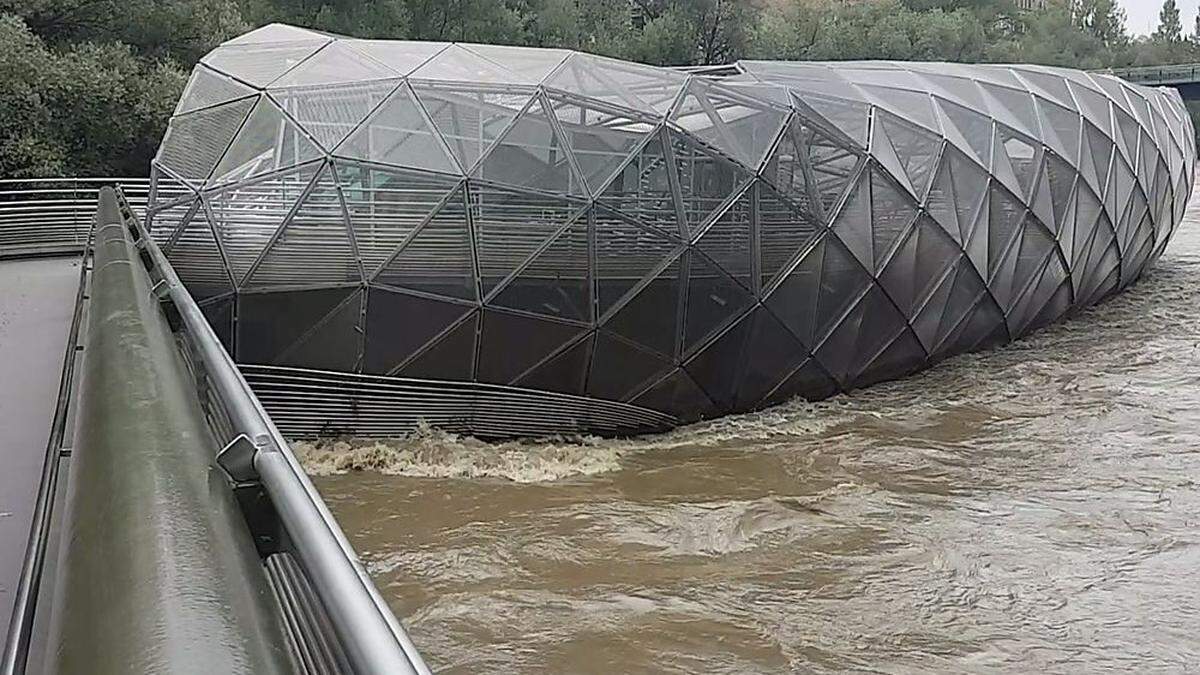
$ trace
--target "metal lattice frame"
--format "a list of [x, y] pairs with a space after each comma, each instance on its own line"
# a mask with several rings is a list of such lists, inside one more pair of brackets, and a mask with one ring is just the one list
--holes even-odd
[[874, 62], [825, 64], [743, 61], [717, 75], [662, 69], [563, 50], [348, 39], [275, 24], [232, 40], [206, 56], [194, 71], [154, 162], [149, 222], [175, 267], [243, 362], [517, 386], [626, 402], [686, 419], [759, 407], [796, 394], [817, 398], [911, 371], [948, 356], [1018, 337], [1129, 285], [1163, 251], [1190, 195], [1195, 150], [1191, 123], [1176, 92], [1133, 86], [1113, 77], [1047, 67]]

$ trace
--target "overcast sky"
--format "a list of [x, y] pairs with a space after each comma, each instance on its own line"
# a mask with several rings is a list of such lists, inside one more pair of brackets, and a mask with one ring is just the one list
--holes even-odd
[[[1133, 35], [1146, 35], [1152, 32], [1157, 26], [1159, 12], [1162, 6], [1162, 0], [1118, 0], [1126, 10], [1128, 31]], [[1185, 34], [1190, 34], [1193, 29], [1199, 0], [1175, 0], [1180, 9], [1181, 21]]]

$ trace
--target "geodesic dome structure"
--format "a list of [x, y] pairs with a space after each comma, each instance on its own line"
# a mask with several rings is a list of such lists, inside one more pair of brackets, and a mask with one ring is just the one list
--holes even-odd
[[[687, 73], [555, 49], [349, 39], [273, 24], [230, 41], [208, 54], [194, 70], [153, 164], [152, 231], [240, 363], [347, 373], [341, 389], [420, 381], [487, 384], [546, 394], [551, 414], [569, 417], [578, 430], [625, 432], [762, 406], [796, 395], [818, 398], [912, 371], [945, 357], [1018, 337], [1127, 286], [1163, 251], [1190, 195], [1195, 152], [1192, 126], [1177, 92], [1134, 86], [1109, 76], [1046, 67], [918, 63], [793, 63], [748, 61]], [[512, 411], [487, 412], [469, 400], [446, 414], [468, 432]], [[602, 404], [627, 425], [609, 428], [578, 412]]]

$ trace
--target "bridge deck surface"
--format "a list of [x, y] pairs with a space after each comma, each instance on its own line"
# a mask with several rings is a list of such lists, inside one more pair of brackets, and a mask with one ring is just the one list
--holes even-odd
[[20, 572], [58, 392], [62, 361], [69, 334], [78, 284], [80, 259], [47, 259], [11, 260], [0, 262], [0, 642], [6, 633], [12, 610], [13, 596]]

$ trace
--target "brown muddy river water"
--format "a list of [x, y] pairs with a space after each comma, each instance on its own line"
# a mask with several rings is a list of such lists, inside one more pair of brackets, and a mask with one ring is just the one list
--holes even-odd
[[825, 672], [1182, 672], [1200, 667], [1200, 211], [1193, 210], [1157, 266], [1133, 288], [1072, 320], [997, 351], [956, 358], [915, 377], [814, 404], [799, 402], [637, 440], [490, 445], [431, 432], [387, 445], [363, 443], [323, 451], [300, 447], [320, 489], [431, 667], [444, 672], [682, 673]]

